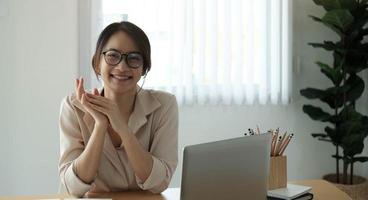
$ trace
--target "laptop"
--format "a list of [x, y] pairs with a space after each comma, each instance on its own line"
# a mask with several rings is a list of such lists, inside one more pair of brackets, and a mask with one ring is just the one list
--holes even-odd
[[184, 147], [183, 167], [181, 185], [181, 189], [180, 200], [244, 200], [248, 199], [255, 200], [263, 200], [267, 198], [267, 180], [269, 168], [271, 134], [267, 133], [257, 135], [247, 136], [231, 139], [189, 146]]

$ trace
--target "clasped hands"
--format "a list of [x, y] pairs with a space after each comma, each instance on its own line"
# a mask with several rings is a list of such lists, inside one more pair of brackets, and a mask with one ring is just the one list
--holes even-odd
[[83, 78], [79, 78], [81, 79], [76, 79], [76, 96], [87, 112], [92, 116], [95, 121], [95, 126], [99, 126], [105, 129], [111, 127], [115, 132], [120, 133], [126, 132], [128, 130], [128, 126], [123, 118], [123, 117], [117, 104], [113, 101], [105, 97], [101, 96], [96, 88], [94, 88], [93, 93], [87, 93], [84, 88], [83, 84], [84, 82]]

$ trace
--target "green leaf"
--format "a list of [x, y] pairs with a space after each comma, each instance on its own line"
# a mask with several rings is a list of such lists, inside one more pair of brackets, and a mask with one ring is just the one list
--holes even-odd
[[354, 108], [354, 106], [350, 105], [349, 105], [345, 107], [340, 111], [339, 116], [340, 116], [342, 120], [341, 121], [346, 123], [348, 120], [352, 121], [361, 120], [362, 116], [361, 114], [357, 112]]
[[323, 111], [321, 108], [310, 105], [304, 105], [303, 107], [303, 111], [310, 117], [314, 120], [325, 122], [326, 122], [330, 119], [331, 115], [328, 113]]
[[344, 34], [341, 29], [340, 29], [334, 25], [328, 24], [323, 22], [322, 19], [311, 15], [308, 16], [310, 17], [315, 21], [321, 23], [329, 28], [335, 32], [336, 32], [341, 38]]
[[328, 65], [324, 63], [320, 62], [316, 62], [317, 65], [321, 68], [321, 72], [327, 76], [334, 84], [335, 85], [339, 85], [341, 82], [343, 77], [341, 71], [340, 73], [341, 68], [332, 68]]
[[324, 23], [322, 20], [322, 19], [312, 15], [309, 15], [309, 17], [310, 17], [315, 21], [321, 23], [337, 33], [337, 35], [340, 35], [338, 36], [343, 37], [344, 34], [341, 29], [340, 29], [334, 25]]
[[327, 95], [325, 91], [319, 89], [311, 88], [308, 88], [300, 90], [301, 95], [309, 99], [321, 99], [325, 97]]
[[341, 134], [339, 134], [338, 130], [335, 129], [328, 126], [326, 126], [325, 129], [324, 129], [327, 134], [331, 139], [333, 144], [338, 144], [340, 145], [342, 137], [341, 138]]
[[313, 133], [311, 134], [313, 138], [314, 136], [314, 138], [317, 137], [324, 138], [328, 137], [328, 135], [324, 133]]
[[339, 108], [343, 105], [344, 101], [343, 102], [343, 97], [344, 93], [348, 91], [350, 87], [349, 85], [345, 85], [337, 87], [335, 86], [326, 89], [325, 91], [327, 95], [322, 99], [321, 100], [329, 105], [332, 109]]
[[315, 48], [322, 48], [328, 51], [337, 51], [342, 53], [346, 51], [345, 50], [341, 48], [341, 47], [334, 43], [330, 41], [324, 41], [324, 43], [307, 43], [310, 45]]
[[351, 157], [355, 156], [357, 154], [363, 153], [362, 152], [364, 148], [364, 144], [363, 142], [364, 138], [362, 138], [358, 135], [351, 135], [351, 136], [344, 138], [342, 146], [344, 154], [345, 155], [347, 155]]
[[343, 157], [341, 156], [332, 155], [333, 158], [343, 159]]
[[353, 162], [358, 162], [356, 161], [361, 162], [367, 162], [368, 161], [368, 157], [362, 156], [360, 157], [355, 157], [353, 158]]
[[367, 68], [368, 66], [368, 55], [367, 51], [363, 45], [359, 45], [359, 46], [352, 47], [357, 49], [349, 49], [349, 50], [346, 56], [346, 62], [344, 63], [344, 67], [348, 73], [355, 74]]
[[316, 3], [315, 4], [322, 6], [328, 11], [328, 10], [339, 9], [345, 9], [354, 10], [357, 6], [357, 2], [354, 0], [312, 0]]
[[305, 97], [309, 99], [318, 99], [325, 103], [329, 105], [331, 109], [339, 108], [343, 105], [344, 101], [344, 93], [346, 93], [350, 90], [350, 85], [345, 85], [337, 87], [335, 86], [323, 90], [312, 88], [308, 88], [300, 90], [300, 94]]
[[332, 10], [327, 12], [322, 19], [323, 22], [329, 24], [334, 25], [343, 30], [345, 32], [354, 20], [354, 18], [348, 10], [339, 9], [337, 10]]
[[343, 60], [345, 62], [343, 58], [343, 55], [339, 52], [334, 51], [333, 54], [333, 59], [334, 57], [333, 64], [334, 68], [341, 68]]
[[348, 79], [345, 84], [345, 85], [349, 85], [350, 87], [346, 94], [346, 100], [350, 102], [354, 102], [361, 97], [361, 96], [364, 91], [364, 89], [365, 85], [363, 80], [358, 76], [354, 74], [352, 74]]
[[315, 21], [320, 22], [322, 22], [322, 19], [312, 15], [307, 15], [310, 17]]
[[325, 90], [323, 90], [312, 88], [308, 88], [300, 90], [301, 95], [309, 99], [319, 99], [330, 106], [331, 108], [335, 108], [335, 101], [334, 96], [335, 96], [329, 89]]

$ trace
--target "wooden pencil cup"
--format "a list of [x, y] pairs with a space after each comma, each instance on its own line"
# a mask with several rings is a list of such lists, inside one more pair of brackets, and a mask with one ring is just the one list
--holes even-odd
[[271, 190], [279, 188], [283, 188], [287, 187], [287, 160], [286, 156], [272, 156], [270, 159], [270, 168], [268, 180], [268, 190]]

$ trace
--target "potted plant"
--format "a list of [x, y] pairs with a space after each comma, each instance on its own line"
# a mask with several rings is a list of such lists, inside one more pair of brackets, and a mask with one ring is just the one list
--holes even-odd
[[[364, 38], [368, 33], [368, 27], [366, 26], [368, 21], [368, 0], [313, 0], [315, 4], [324, 8], [326, 12], [323, 17], [310, 16], [313, 20], [322, 24], [328, 27], [338, 35], [338, 41], [325, 41], [322, 43], [308, 43], [315, 48], [321, 48], [332, 53], [333, 57], [333, 63], [329, 64], [317, 61], [316, 63], [322, 72], [331, 82], [331, 86], [325, 89], [307, 88], [300, 91], [301, 95], [309, 99], [317, 99], [328, 105], [331, 110], [327, 111], [319, 107], [311, 105], [304, 105], [303, 110], [308, 116], [314, 120], [329, 123], [325, 128], [323, 133], [312, 133], [312, 136], [326, 142], [332, 143], [335, 147], [335, 154], [331, 156], [336, 160], [336, 173], [325, 177], [329, 181], [346, 185], [352, 185], [362, 181], [356, 181], [354, 174], [354, 164], [357, 162], [364, 162], [368, 161], [368, 156], [358, 156], [364, 150], [364, 140], [368, 134], [368, 117], [360, 113], [356, 109], [356, 102], [361, 96], [364, 90], [365, 84], [359, 73], [368, 68], [368, 44]], [[340, 163], [342, 160], [342, 175], [340, 172]]]

